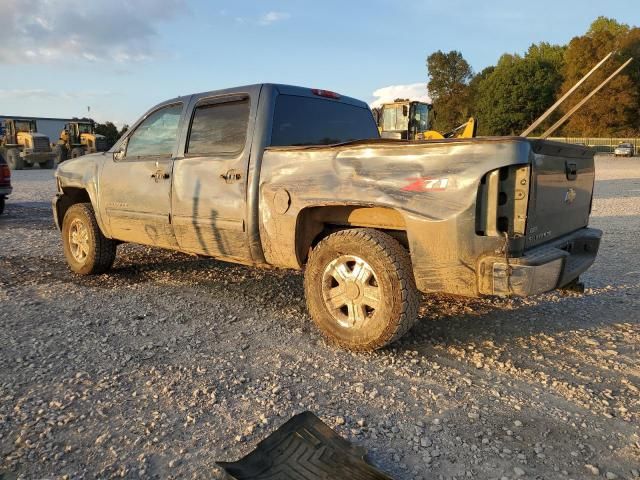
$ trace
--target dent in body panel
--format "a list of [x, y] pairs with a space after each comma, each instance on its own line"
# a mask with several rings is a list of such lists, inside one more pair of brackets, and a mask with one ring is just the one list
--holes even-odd
[[[102, 204], [99, 200], [99, 182], [100, 172], [107, 154], [103, 153], [95, 153], [67, 161], [59, 165], [55, 173], [55, 176], [61, 188], [74, 188], [86, 190], [91, 201], [99, 227], [105, 235], [109, 236], [108, 222], [104, 221], [106, 213]], [[62, 217], [58, 220], [62, 223]]]
[[[483, 239], [475, 234], [475, 203], [479, 181], [486, 172], [502, 166], [529, 162], [530, 145], [526, 140], [503, 139], [499, 142], [477, 139], [439, 142], [362, 142], [322, 148], [269, 148], [264, 153], [260, 189], [260, 232], [267, 261], [276, 266], [301, 268], [301, 260], [296, 253], [296, 229], [300, 212], [308, 207], [347, 205], [385, 207], [397, 210], [404, 217], [417, 286], [424, 291], [443, 291], [472, 295], [476, 294], [475, 262], [479, 252], [498, 245], [495, 239]], [[275, 195], [281, 189], [287, 189], [291, 198], [290, 208], [283, 214], [278, 213], [274, 203]], [[448, 180], [436, 184], [447, 188], [402, 190], [408, 185], [414, 184], [418, 178]]]
[[[173, 160], [169, 158], [149, 157], [138, 157], [119, 161], [108, 159], [102, 169], [100, 179], [101, 188], [100, 197], [109, 228], [109, 235], [117, 240], [174, 249], [178, 247], [170, 221], [170, 207], [171, 179]], [[159, 179], [153, 176], [159, 171], [168, 175]]]

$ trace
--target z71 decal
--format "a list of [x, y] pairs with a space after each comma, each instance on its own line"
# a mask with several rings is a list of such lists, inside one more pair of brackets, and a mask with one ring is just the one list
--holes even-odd
[[418, 192], [437, 191], [441, 191], [446, 189], [448, 185], [448, 178], [415, 177], [406, 179], [407, 181], [412, 182], [401, 189], [404, 191]]

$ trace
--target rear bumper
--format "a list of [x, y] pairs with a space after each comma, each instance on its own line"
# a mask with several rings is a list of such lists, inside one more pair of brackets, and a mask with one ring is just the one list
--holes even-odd
[[596, 257], [603, 231], [589, 228], [585, 228], [525, 252], [522, 257], [505, 259], [505, 257], [494, 256], [481, 258], [478, 270], [480, 294], [506, 296], [510, 295], [523, 296], [534, 295], [552, 290], [566, 285], [575, 279], [592, 265]]

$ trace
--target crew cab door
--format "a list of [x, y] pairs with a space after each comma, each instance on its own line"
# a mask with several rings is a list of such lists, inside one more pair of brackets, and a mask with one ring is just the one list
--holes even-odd
[[257, 98], [240, 92], [227, 95], [218, 95], [213, 97], [197, 96], [192, 97], [188, 123], [183, 129], [184, 155], [174, 163], [172, 202], [172, 221], [180, 249], [209, 256], [240, 261], [250, 260], [246, 215], [247, 175], [250, 155], [251, 135], [255, 119]]
[[186, 106], [182, 103], [175, 103], [161, 107], [147, 115], [126, 138], [120, 151], [105, 161], [100, 181], [100, 196], [109, 226], [111, 236], [119, 240], [163, 247], [173, 247], [177, 245], [170, 223], [171, 193], [171, 180], [174, 157], [177, 150], [179, 128], [181, 116]]

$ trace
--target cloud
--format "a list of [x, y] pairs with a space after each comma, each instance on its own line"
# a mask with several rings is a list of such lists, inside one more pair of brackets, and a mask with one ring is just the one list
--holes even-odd
[[117, 63], [145, 60], [158, 55], [152, 44], [160, 26], [187, 11], [186, 0], [94, 0], [70, 4], [67, 0], [2, 0], [2, 12], [0, 16], [0, 64], [46, 63], [83, 61], [88, 62], [107, 61]]
[[292, 16], [288, 13], [284, 12], [270, 11], [261, 17], [258, 22], [260, 25], [267, 26], [279, 21], [288, 20]]
[[54, 91], [42, 89], [0, 89], [0, 99], [20, 99], [26, 101], [30, 100], [53, 99], [57, 98], [66, 100], [73, 99], [85, 99], [111, 96], [114, 92], [106, 91]]
[[431, 99], [428, 94], [425, 83], [412, 83], [414, 84], [397, 85], [393, 85], [380, 88], [374, 91], [372, 95], [375, 99], [370, 104], [370, 108], [376, 108], [387, 102], [391, 102], [398, 98], [407, 98], [411, 100], [425, 101], [430, 103]]

